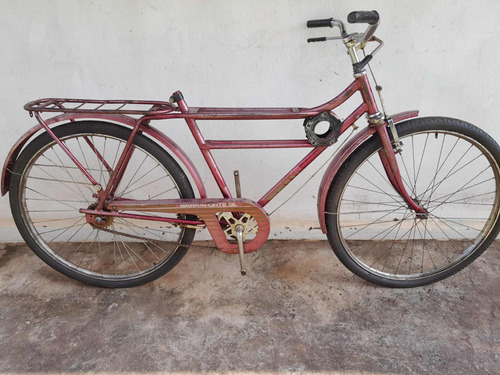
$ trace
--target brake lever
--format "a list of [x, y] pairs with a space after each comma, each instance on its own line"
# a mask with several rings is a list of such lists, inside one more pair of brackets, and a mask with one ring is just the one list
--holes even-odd
[[340, 36], [336, 36], [338, 37], [324, 37], [312, 38], [308, 38], [307, 41], [308, 43], [315, 42], [322, 42], [330, 40], [340, 40], [344, 38]]
[[308, 38], [307, 41], [308, 43], [315, 42], [321, 42], [326, 41], [326, 37], [319, 37], [315, 38]]

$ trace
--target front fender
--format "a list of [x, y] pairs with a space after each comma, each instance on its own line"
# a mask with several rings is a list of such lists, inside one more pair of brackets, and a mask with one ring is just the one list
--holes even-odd
[[[143, 125], [141, 130], [174, 154], [181, 162], [188, 171], [197, 187], [199, 194], [201, 198], [206, 198], [206, 191], [200, 175], [192, 162], [189, 158], [176, 143], [160, 131], [149, 125]], [[12, 170], [18, 156], [28, 141], [38, 132], [44, 128], [39, 123], [23, 134], [10, 150], [3, 166], [1, 180], [1, 195], [4, 196], [9, 190], [9, 186]], [[90, 119], [105, 120], [129, 127], [134, 127], [136, 123], [136, 119], [124, 115], [100, 114], [94, 114]], [[50, 126], [55, 124], [57, 125], [77, 119], [89, 119], [89, 115], [84, 113], [80, 114], [65, 114], [48, 119], [44, 122]]]
[[[346, 160], [360, 145], [377, 132], [375, 127], [366, 127], [352, 138], [339, 150], [325, 172], [319, 188], [317, 203], [318, 217], [321, 229], [326, 234], [325, 209], [326, 200], [330, 186], [334, 179], [339, 169]], [[396, 124], [404, 120], [418, 116], [419, 111], [416, 110], [412, 111], [408, 111], [395, 114], [390, 117]]]

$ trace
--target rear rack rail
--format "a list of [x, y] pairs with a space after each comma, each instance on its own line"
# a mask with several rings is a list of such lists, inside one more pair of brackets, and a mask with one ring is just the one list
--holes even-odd
[[133, 115], [152, 116], [165, 114], [173, 111], [178, 108], [170, 102], [158, 101], [130, 100], [108, 100], [53, 98], [44, 98], [27, 103], [24, 107], [25, 110], [29, 111], [31, 115], [35, 112], [84, 113], [93, 114], [116, 114]]

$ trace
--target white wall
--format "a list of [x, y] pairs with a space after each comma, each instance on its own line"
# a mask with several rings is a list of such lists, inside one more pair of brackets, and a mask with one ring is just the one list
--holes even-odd
[[[327, 35], [330, 30], [305, 28], [307, 19], [335, 17], [345, 20], [350, 10], [377, 9], [382, 17], [377, 35], [387, 43], [372, 64], [379, 82], [384, 86], [384, 99], [389, 113], [410, 109], [420, 109], [422, 115], [442, 115], [460, 118], [476, 124], [500, 140], [496, 104], [498, 92], [495, 86], [500, 80], [498, 65], [500, 39], [498, 21], [500, 3], [492, 0], [471, 2], [450, 0], [400, 1], [396, 0], [374, 1], [208, 1], [112, 0], [104, 1], [32, 0], [20, 1], [0, 0], [0, 73], [1, 77], [0, 128], [4, 140], [0, 143], [0, 161], [4, 160], [11, 146], [34, 122], [22, 108], [27, 101], [43, 97], [61, 97], [155, 99], [167, 100], [173, 91], [181, 89], [188, 103], [193, 106], [313, 106], [331, 99], [352, 81], [350, 64], [341, 42], [306, 44], [307, 37]], [[269, 150], [262, 152], [219, 151], [215, 155], [227, 180], [232, 185], [232, 170], [240, 169], [244, 196], [257, 200], [305, 154], [305, 150]], [[255, 122], [230, 122], [199, 122], [207, 138], [304, 138], [301, 121]], [[316, 198], [321, 172], [303, 190], [273, 216], [278, 236], [286, 238], [293, 235], [282, 227], [285, 219], [291, 219], [290, 226], [316, 226]], [[211, 196], [219, 196], [214, 182], [184, 124], [179, 121], [157, 123], [158, 127], [185, 148], [199, 168]], [[276, 202], [268, 207], [270, 211], [291, 194], [327, 159], [325, 155], [277, 197]], [[4, 225], [10, 225], [7, 196], [0, 199], [0, 210]], [[349, 103], [337, 112], [344, 117], [357, 103]], [[16, 231], [9, 231], [2, 239], [16, 239]], [[349, 29], [364, 30], [363, 24]]]

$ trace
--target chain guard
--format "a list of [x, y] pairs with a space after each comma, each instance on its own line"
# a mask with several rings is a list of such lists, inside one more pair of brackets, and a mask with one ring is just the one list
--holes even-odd
[[248, 199], [243, 198], [219, 199], [201, 198], [203, 199], [181, 199], [157, 201], [113, 201], [110, 205], [112, 210], [116, 211], [125, 210], [123, 211], [163, 212], [168, 213], [192, 215], [196, 216], [203, 221], [210, 233], [218, 249], [226, 253], [230, 253], [234, 254], [238, 253], [238, 244], [230, 243], [218, 219], [218, 214], [223, 213], [233, 213], [235, 218], [240, 213], [247, 214], [255, 220], [258, 228], [255, 238], [246, 242], [244, 247], [245, 253], [255, 251], [261, 247], [266, 241], [269, 235], [270, 227], [269, 216], [260, 205]]

